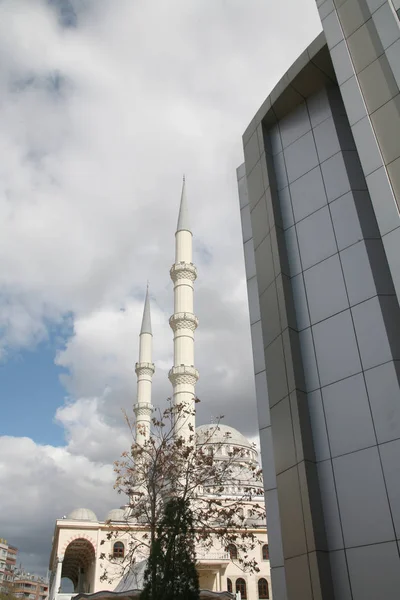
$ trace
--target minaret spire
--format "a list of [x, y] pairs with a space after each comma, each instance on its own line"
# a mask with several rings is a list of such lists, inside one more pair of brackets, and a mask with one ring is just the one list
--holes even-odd
[[187, 439], [194, 435], [195, 419], [195, 386], [199, 376], [198, 372], [194, 365], [194, 332], [198, 325], [198, 320], [193, 311], [194, 282], [197, 276], [197, 272], [192, 260], [192, 233], [190, 229], [186, 195], [186, 184], [184, 176], [183, 181], [179, 214], [175, 239], [175, 262], [170, 270], [170, 275], [174, 285], [174, 313], [170, 318], [169, 322], [174, 334], [174, 365], [168, 374], [173, 387], [173, 401], [179, 416], [176, 422], [176, 434]]
[[183, 179], [181, 197], [180, 207], [177, 226], [177, 232], [185, 230], [191, 232], [189, 221], [186, 194], [186, 186], [185, 175], [183, 175]]
[[149, 290], [149, 284], [147, 283], [146, 293], [145, 300], [143, 315], [141, 329], [140, 334], [147, 333], [151, 334], [152, 336], [151, 319], [150, 307]]
[[136, 363], [135, 368], [137, 376], [137, 402], [134, 406], [134, 410], [136, 417], [136, 444], [144, 444], [149, 438], [150, 434], [150, 424], [153, 407], [151, 403], [151, 395], [152, 379], [155, 369], [152, 359], [152, 335], [150, 305], [149, 288], [148, 283], [147, 285], [142, 322], [139, 338], [139, 362]]

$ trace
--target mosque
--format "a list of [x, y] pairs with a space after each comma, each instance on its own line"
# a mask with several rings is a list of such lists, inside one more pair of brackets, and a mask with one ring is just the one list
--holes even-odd
[[[74, 509], [68, 516], [56, 521], [50, 558], [49, 569], [51, 574], [49, 600], [67, 600], [93, 597], [106, 600], [116, 597], [125, 600], [138, 598], [143, 580], [143, 556], [136, 557], [135, 568], [125, 575], [117, 564], [122, 563], [128, 551], [131, 532], [139, 525], [129, 520], [129, 506], [112, 509], [104, 519], [99, 519], [92, 510], [83, 508]], [[173, 389], [172, 400], [188, 407], [190, 414], [184, 424], [188, 431], [195, 427], [195, 386], [200, 375], [194, 365], [194, 334], [199, 322], [193, 311], [194, 285], [197, 275], [192, 256], [192, 233], [189, 223], [185, 184], [184, 179], [175, 240], [175, 262], [169, 272], [174, 285], [174, 313], [169, 320], [174, 340], [174, 363], [168, 374]], [[217, 598], [223, 600], [236, 597], [242, 600], [259, 600], [272, 598], [267, 528], [265, 521], [252, 517], [251, 507], [247, 503], [243, 508], [247, 531], [251, 531], [260, 543], [247, 553], [256, 559], [260, 572], [254, 573], [244, 570], [239, 561], [238, 549], [233, 543], [226, 548], [216, 541], [211, 549], [196, 547], [197, 563], [202, 600]], [[152, 359], [152, 335], [149, 294], [147, 290], [139, 339], [139, 360], [136, 364], [137, 386], [137, 401], [134, 407], [136, 418], [136, 444], [143, 443], [150, 434], [150, 427], [153, 408], [151, 395], [152, 379], [155, 369]], [[258, 461], [257, 453], [252, 444], [237, 429], [220, 424], [209, 443], [220, 453], [219, 460], [226, 460], [229, 449], [238, 448], [250, 464], [256, 465]], [[222, 492], [228, 499], [241, 494], [239, 478]], [[206, 434], [213, 425], [204, 425], [196, 428], [196, 442], [200, 444]], [[74, 592], [64, 593], [61, 587], [67, 578], [73, 583]], [[256, 504], [264, 506], [263, 488], [259, 485], [259, 496], [253, 499]], [[101, 580], [105, 565], [110, 576], [108, 581]], [[109, 540], [110, 527], [119, 533]], [[238, 538], [242, 532], [238, 526]], [[109, 557], [106, 561], [101, 555]]]

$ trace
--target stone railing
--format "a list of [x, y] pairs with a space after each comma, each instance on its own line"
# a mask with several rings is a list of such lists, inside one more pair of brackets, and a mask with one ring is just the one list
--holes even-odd
[[196, 553], [196, 557], [198, 561], [205, 560], [230, 560], [230, 556], [228, 552], [221, 551], [219, 552], [202, 552]]

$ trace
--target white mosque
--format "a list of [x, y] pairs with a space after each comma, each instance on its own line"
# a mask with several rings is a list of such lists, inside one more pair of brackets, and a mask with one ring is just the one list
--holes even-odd
[[[73, 510], [68, 516], [56, 521], [49, 564], [51, 574], [49, 600], [69, 600], [73, 597], [90, 597], [94, 594], [96, 598], [130, 600], [139, 597], [140, 573], [136, 570], [134, 577], [124, 577], [118, 563], [122, 562], [128, 551], [131, 532], [137, 525], [130, 521], [126, 507], [112, 509], [104, 519], [99, 519], [92, 510], [83, 508]], [[174, 362], [168, 376], [173, 388], [172, 401], [188, 408], [191, 415], [183, 423], [184, 435], [195, 427], [195, 386], [200, 375], [194, 365], [194, 334], [199, 322], [193, 311], [194, 285], [197, 275], [192, 255], [192, 232], [190, 228], [184, 179], [177, 228], [175, 235], [175, 262], [169, 272], [174, 285], [174, 314], [168, 319], [174, 335]], [[254, 549], [248, 551], [249, 556], [257, 561], [260, 571], [256, 573], [245, 572], [238, 561], [238, 548], [232, 543], [226, 549], [216, 540], [213, 549], [196, 548], [197, 562], [202, 600], [214, 598], [224, 599], [237, 597], [243, 600], [259, 600], [272, 598], [270, 574], [268, 539], [265, 521], [252, 518], [249, 504], [243, 507], [247, 530], [252, 532], [260, 542]], [[149, 434], [153, 409], [151, 393], [152, 379], [155, 369], [152, 358], [152, 335], [149, 294], [147, 290], [139, 339], [139, 360], [136, 364], [137, 384], [137, 401], [134, 407], [136, 418], [136, 444], [144, 443]], [[250, 463], [256, 464], [258, 460], [257, 452], [247, 438], [234, 428], [219, 424], [210, 442], [220, 455], [221, 460], [228, 456], [229, 448], [238, 447]], [[204, 437], [213, 425], [203, 425], [196, 429], [196, 440], [204, 445]], [[240, 478], [223, 492], [229, 497], [240, 494]], [[65, 579], [70, 579], [75, 592], [63, 592], [62, 587]], [[253, 501], [259, 505], [264, 505], [263, 491], [260, 486], [260, 495]], [[110, 524], [119, 534], [109, 540]], [[111, 576], [108, 581], [103, 581], [101, 577], [105, 568]], [[110, 560], [100, 558], [102, 554], [108, 556]], [[144, 563], [141, 556], [137, 556], [138, 561]]]

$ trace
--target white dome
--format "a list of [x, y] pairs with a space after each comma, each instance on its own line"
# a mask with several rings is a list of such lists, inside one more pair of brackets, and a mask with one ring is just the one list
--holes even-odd
[[119, 508], [115, 508], [115, 509], [110, 510], [106, 518], [106, 521], [124, 521], [125, 519], [125, 513], [124, 509]]
[[78, 508], [74, 510], [68, 515], [67, 519], [73, 520], [88, 521], [98, 521], [96, 514], [91, 510], [86, 508]]
[[197, 427], [196, 430], [197, 439], [199, 444], [227, 444], [250, 449], [255, 452], [254, 448], [251, 442], [237, 430], [229, 426], [221, 424], [208, 424]]
[[[205, 449], [214, 447], [213, 455], [215, 459], [219, 461], [232, 460], [230, 473], [224, 485], [225, 492], [229, 495], [243, 494], [243, 488], [250, 485], [260, 490], [260, 496], [262, 492], [262, 484], [255, 478], [253, 472], [244, 466], [245, 463], [255, 466], [258, 464], [258, 454], [251, 442], [237, 430], [230, 426], [219, 424], [208, 424], [196, 428], [197, 446], [203, 446]], [[240, 453], [235, 457], [231, 452], [232, 448], [240, 448]], [[208, 492], [214, 493], [212, 487], [206, 487]]]

